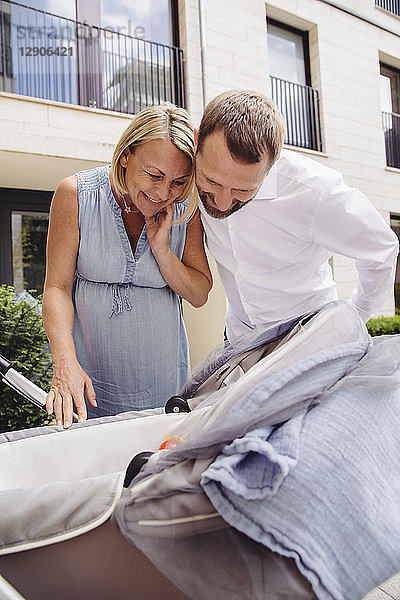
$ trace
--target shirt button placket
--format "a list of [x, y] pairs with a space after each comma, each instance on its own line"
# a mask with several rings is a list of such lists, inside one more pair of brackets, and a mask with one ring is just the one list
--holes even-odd
[[246, 295], [244, 292], [242, 284], [241, 268], [240, 251], [239, 253], [238, 243], [239, 237], [238, 232], [238, 228], [235, 217], [238, 215], [235, 215], [228, 220], [228, 227], [232, 252], [233, 257], [235, 262], [235, 279], [239, 296], [243, 307], [246, 312]]

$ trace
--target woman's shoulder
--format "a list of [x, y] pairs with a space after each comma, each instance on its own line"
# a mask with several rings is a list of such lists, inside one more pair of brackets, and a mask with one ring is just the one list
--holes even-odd
[[78, 192], [85, 191], [93, 191], [97, 190], [102, 187], [109, 185], [109, 178], [108, 174], [109, 170], [109, 164], [104, 166], [98, 167], [92, 169], [86, 170], [82, 170], [77, 172], [74, 177], [76, 178], [78, 186]]
[[61, 180], [57, 186], [56, 191], [58, 194], [67, 195], [72, 195], [76, 196], [77, 186], [77, 180], [75, 175], [71, 175]]
[[50, 213], [52, 222], [59, 220], [64, 223], [67, 214], [72, 220], [76, 219], [78, 213], [77, 190], [77, 182], [75, 176], [73, 175], [61, 180], [56, 189], [52, 199]]

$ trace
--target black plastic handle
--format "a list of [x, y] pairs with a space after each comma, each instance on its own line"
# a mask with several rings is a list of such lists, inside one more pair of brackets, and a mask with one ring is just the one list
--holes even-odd
[[146, 464], [153, 452], [146, 451], [135, 455], [129, 464], [126, 471], [123, 487], [127, 488], [136, 475], [140, 472], [141, 468]]
[[187, 412], [185, 413], [191, 412], [188, 402], [183, 398], [179, 396], [170, 397], [165, 406], [165, 413], [178, 413]]

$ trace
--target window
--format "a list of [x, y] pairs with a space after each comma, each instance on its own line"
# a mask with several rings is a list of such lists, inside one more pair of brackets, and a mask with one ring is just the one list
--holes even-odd
[[400, 0], [375, 0], [375, 6], [378, 6], [389, 12], [398, 16], [400, 16]]
[[[103, 41], [103, 56], [102, 81], [103, 97], [97, 100], [97, 106], [105, 105], [113, 110], [121, 110], [125, 112], [134, 112], [149, 104], [156, 104], [163, 100], [168, 100], [179, 105], [176, 97], [179, 93], [176, 74], [177, 66], [177, 56], [167, 46], [178, 46], [176, 11], [176, 2], [169, 0], [143, 0], [136, 2], [115, 4], [114, 0], [100, 0], [100, 25], [111, 33]], [[129, 42], [125, 35], [137, 37], [144, 42], [138, 43]], [[118, 32], [124, 35], [118, 37]]]
[[167, 100], [181, 106], [185, 105], [183, 68], [183, 52], [179, 49], [177, 0], [145, 0], [123, 3], [106, 0], [28, 0], [22, 4], [1, 1], [0, 26], [1, 50], [0, 90], [40, 98], [130, 113], [134, 113], [146, 106]]
[[48, 216], [52, 193], [27, 190], [18, 190], [0, 189], [0, 236], [1, 240], [0, 253], [0, 267], [1, 283], [7, 283], [15, 286], [17, 292], [34, 289], [40, 294], [43, 290], [45, 271], [45, 252], [48, 222]]
[[[93, 28], [82, 26], [82, 35], [78, 35], [79, 75], [79, 104], [124, 112], [133, 113], [149, 104], [156, 104], [163, 100], [169, 100], [177, 103], [174, 97], [175, 92], [172, 72], [176, 58], [165, 48], [158, 44], [173, 45], [178, 41], [174, 18], [176, 1], [172, 0], [142, 0], [138, 2], [116, 2], [112, 0], [77, 0], [77, 15], [78, 21], [91, 24]], [[143, 40], [139, 42], [132, 38]]]
[[75, 17], [75, 0], [28, 0], [22, 4], [14, 3], [10, 4], [11, 28], [10, 50], [12, 65], [12, 80], [11, 89], [6, 90], [19, 94], [52, 100], [57, 100], [75, 104], [78, 100], [76, 34]]
[[268, 27], [269, 72], [271, 76], [303, 85], [310, 85], [308, 50], [308, 33], [290, 28], [290, 29], [269, 20]]
[[20, 4], [36, 9], [59, 15], [66, 18], [75, 19], [76, 15], [75, 0], [25, 0]]
[[129, 35], [168, 45], [175, 45], [174, 37], [171, 25], [171, 9], [169, 0], [141, 0], [140, 2], [120, 3], [116, 3], [115, 0], [101, 0], [100, 8], [101, 20], [101, 27], [120, 32]]
[[0, 6], [0, 21], [1, 27], [0, 34], [0, 75], [3, 80], [4, 91], [12, 91], [13, 82], [12, 79], [12, 63], [11, 40], [11, 5], [4, 2], [2, 2]]
[[400, 168], [400, 71], [389, 65], [381, 64], [380, 69], [380, 95], [384, 134], [385, 138], [386, 159], [387, 165], [396, 168]]
[[[397, 258], [397, 266], [396, 273], [394, 290], [395, 300], [395, 306], [396, 314], [400, 314], [400, 254]], [[396, 234], [400, 242], [400, 216], [396, 216], [392, 215], [390, 221], [391, 227]]]
[[322, 151], [318, 91], [311, 87], [310, 65], [308, 47], [308, 32], [298, 30], [268, 19], [267, 23], [269, 72], [271, 83], [272, 97], [279, 107], [285, 118], [286, 126], [286, 135], [285, 142], [291, 145]]
[[400, 113], [400, 71], [384, 64], [380, 64], [380, 91], [382, 111], [393, 113]]

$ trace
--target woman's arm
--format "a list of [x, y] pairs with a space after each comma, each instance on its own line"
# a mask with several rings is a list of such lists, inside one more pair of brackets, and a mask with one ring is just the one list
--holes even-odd
[[203, 232], [199, 212], [188, 222], [186, 233], [186, 239], [182, 261], [169, 249], [169, 233], [172, 223], [175, 205], [171, 204], [165, 210], [156, 223], [153, 218], [146, 220], [147, 236], [157, 263], [166, 282], [176, 293], [197, 308], [205, 304], [208, 298], [208, 294], [212, 287], [212, 278], [204, 248], [203, 239]]
[[54, 411], [57, 423], [69, 427], [72, 423], [73, 402], [75, 403], [79, 419], [81, 422], [87, 417], [84, 393], [91, 404], [95, 406], [95, 396], [91, 380], [80, 366], [76, 358], [75, 349], [72, 335], [74, 314], [72, 299], [72, 289], [79, 243], [77, 184], [76, 178], [72, 176], [63, 180], [57, 188], [51, 204], [46, 256], [46, 275], [43, 300], [43, 322], [50, 345], [53, 359], [53, 377], [51, 389], [46, 400], [46, 407], [49, 414]]

